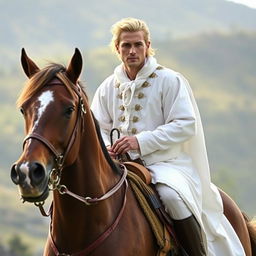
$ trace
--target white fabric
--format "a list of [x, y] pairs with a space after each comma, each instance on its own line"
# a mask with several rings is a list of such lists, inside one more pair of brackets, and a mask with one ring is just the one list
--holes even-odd
[[[157, 69], [154, 57], [150, 57], [140, 71], [134, 82], [130, 81], [125, 73], [122, 65], [116, 68], [115, 73], [106, 79], [96, 91], [91, 107], [100, 125], [105, 143], [109, 145], [109, 136], [111, 128], [119, 128], [122, 135], [132, 135], [135, 128], [141, 152], [134, 151], [129, 153], [133, 159], [141, 157], [152, 172], [153, 183], [164, 183], [177, 191], [190, 210], [194, 214], [202, 228], [205, 245], [208, 250], [208, 255], [240, 256], [246, 255], [238, 238], [231, 226], [223, 214], [222, 202], [217, 188], [211, 183], [208, 162], [200, 116], [196, 103], [189, 85], [185, 78], [180, 74], [167, 68]], [[146, 78], [151, 72], [154, 68], [154, 75]], [[145, 80], [149, 86], [142, 87]], [[135, 116], [137, 121], [133, 122]], [[139, 111], [136, 105], [140, 106]], [[143, 97], [138, 96], [143, 93]]]
[[158, 65], [155, 58], [149, 58], [146, 62], [143, 68], [138, 73], [135, 80], [130, 80], [127, 75], [122, 65], [117, 66], [114, 71], [114, 75], [119, 78], [121, 79], [122, 77], [122, 82], [120, 85], [120, 89], [122, 93], [122, 101], [124, 106], [127, 107], [129, 106], [133, 98], [135, 90], [139, 88], [146, 81], [150, 75], [154, 72]]
[[183, 200], [180, 196], [176, 191], [165, 184], [161, 183], [157, 183], [155, 187], [159, 195], [162, 202], [164, 202], [166, 211], [172, 219], [177, 220], [182, 220], [187, 218], [191, 216], [192, 214], [188, 207], [186, 205]]

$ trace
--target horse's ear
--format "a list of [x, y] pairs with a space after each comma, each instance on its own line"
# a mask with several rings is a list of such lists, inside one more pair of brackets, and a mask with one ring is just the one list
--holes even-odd
[[66, 73], [67, 76], [75, 85], [81, 73], [82, 67], [82, 57], [81, 53], [77, 47], [75, 50], [75, 52], [68, 66]]
[[33, 75], [40, 70], [38, 67], [27, 55], [24, 48], [22, 48], [21, 55], [21, 62], [23, 69], [25, 73], [29, 78]]

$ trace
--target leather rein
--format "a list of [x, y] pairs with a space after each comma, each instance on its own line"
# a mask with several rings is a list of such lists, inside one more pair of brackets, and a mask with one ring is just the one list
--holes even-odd
[[[54, 252], [56, 256], [84, 256], [89, 254], [101, 244], [102, 244], [109, 235], [114, 231], [118, 224], [123, 214], [126, 203], [126, 195], [128, 184], [126, 179], [128, 171], [124, 165], [119, 165], [123, 171], [123, 173], [120, 179], [116, 185], [100, 197], [96, 198], [87, 197], [83, 197], [72, 192], [64, 185], [60, 184], [62, 171], [64, 167], [65, 160], [71, 149], [74, 143], [79, 130], [80, 124], [82, 127], [83, 123], [84, 114], [86, 114], [86, 109], [85, 111], [82, 95], [82, 90], [78, 83], [76, 86], [72, 86], [72, 88], [78, 97], [79, 98], [78, 113], [77, 119], [73, 130], [64, 153], [59, 153], [55, 148], [51, 142], [39, 134], [34, 132], [28, 135], [24, 138], [23, 145], [24, 149], [26, 142], [30, 139], [35, 139], [39, 141], [46, 146], [49, 150], [54, 156], [55, 164], [55, 168], [52, 169], [49, 176], [49, 181], [48, 185], [49, 189], [53, 191], [56, 190], [62, 195], [66, 194], [82, 202], [88, 206], [105, 200], [110, 197], [120, 189], [123, 184], [125, 184], [125, 191], [122, 206], [117, 217], [110, 227], [103, 233], [93, 242], [82, 251], [77, 253], [70, 254], [64, 253], [60, 253], [57, 248], [53, 240], [51, 232], [51, 226], [50, 224], [49, 236], [49, 240], [51, 247]], [[52, 204], [47, 214], [43, 207], [45, 201], [33, 203], [39, 208], [42, 215], [47, 217], [52, 215]], [[55, 78], [47, 85], [64, 85], [59, 79]]]

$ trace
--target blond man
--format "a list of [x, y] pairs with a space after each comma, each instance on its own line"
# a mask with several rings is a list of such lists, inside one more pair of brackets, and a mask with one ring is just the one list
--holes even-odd
[[[179, 73], [159, 65], [154, 57], [154, 51], [151, 46], [149, 29], [144, 21], [133, 18], [127, 18], [119, 21], [112, 26], [112, 36], [111, 47], [121, 60], [121, 64], [115, 68], [114, 73], [105, 80], [96, 91], [91, 107], [100, 125], [103, 138], [109, 153], [113, 157], [119, 154], [128, 153], [131, 159], [141, 159], [152, 174], [152, 181], [155, 185], [167, 211], [173, 220], [177, 236], [188, 255], [193, 256], [209, 255], [213, 256], [241, 256], [246, 255], [236, 234], [224, 215], [221, 198], [217, 189], [211, 182], [202, 126], [199, 112], [190, 87], [186, 79]], [[109, 135], [112, 128], [118, 128], [122, 136], [111, 147]]]

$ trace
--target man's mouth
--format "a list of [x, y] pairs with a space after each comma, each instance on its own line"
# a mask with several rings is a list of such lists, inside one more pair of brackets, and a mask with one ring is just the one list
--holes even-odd
[[131, 61], [135, 61], [139, 59], [136, 57], [129, 57], [128, 60]]

